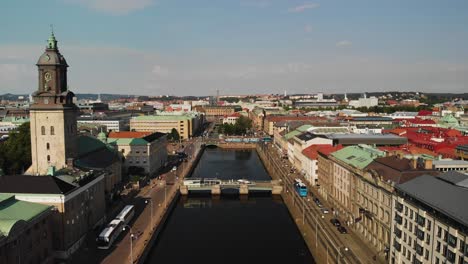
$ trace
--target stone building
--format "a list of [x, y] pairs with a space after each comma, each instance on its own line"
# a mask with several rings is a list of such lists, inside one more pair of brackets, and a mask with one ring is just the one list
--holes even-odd
[[421, 176], [396, 186], [396, 191], [393, 197], [393, 201], [391, 237], [390, 263], [419, 263], [433, 263], [437, 264], [446, 263], [468, 263], [468, 211], [464, 202], [468, 200], [468, 176], [457, 172], [447, 172], [436, 177], [428, 175]]
[[[150, 175], [154, 174], [164, 165], [167, 160], [167, 151], [166, 147], [167, 143], [167, 135], [162, 133], [156, 132], [110, 132], [106, 141], [117, 149], [125, 159], [124, 166], [127, 169], [132, 166], [143, 168], [146, 173]], [[105, 135], [101, 136], [105, 138]]]
[[[170, 133], [172, 129], [176, 129], [179, 134], [181, 140], [189, 139], [191, 137], [198, 131], [203, 123], [203, 115], [199, 116], [190, 115], [190, 114], [177, 115], [163, 115], [141, 116], [135, 117], [130, 120], [130, 130], [138, 132], [151, 132]], [[198, 120], [202, 118], [202, 121]]]
[[88, 231], [103, 223], [105, 215], [105, 204], [104, 191], [105, 189], [104, 174], [100, 173], [77, 171], [62, 171], [57, 173], [57, 176], [30, 176], [22, 175], [0, 176], [0, 193], [10, 195], [14, 195], [16, 199], [23, 201], [47, 205], [53, 207], [52, 224], [52, 234], [48, 239], [53, 241], [54, 255], [55, 259], [66, 259], [81, 246]]
[[0, 263], [5, 264], [28, 263], [39, 263], [48, 264], [54, 263], [52, 239], [52, 207], [45, 205], [17, 200], [14, 195], [0, 194]]

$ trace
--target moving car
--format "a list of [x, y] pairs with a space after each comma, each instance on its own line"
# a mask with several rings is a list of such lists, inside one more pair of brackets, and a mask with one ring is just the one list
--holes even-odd
[[340, 227], [341, 226], [341, 222], [337, 219], [336, 218], [332, 218], [331, 220], [330, 218], [330, 222], [335, 226]]
[[342, 234], [347, 234], [347, 232], [346, 228], [342, 226], [338, 226], [337, 230]]

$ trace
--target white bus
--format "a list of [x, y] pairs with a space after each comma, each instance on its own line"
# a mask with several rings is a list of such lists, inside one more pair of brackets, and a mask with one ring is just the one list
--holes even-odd
[[122, 221], [124, 225], [127, 225], [133, 217], [135, 212], [134, 206], [132, 205], [128, 205], [123, 208], [123, 209], [116, 217], [115, 219]]
[[122, 221], [115, 219], [109, 223], [109, 224], [100, 234], [97, 239], [97, 247], [100, 249], [109, 249], [114, 241], [115, 241], [123, 229], [123, 225]]

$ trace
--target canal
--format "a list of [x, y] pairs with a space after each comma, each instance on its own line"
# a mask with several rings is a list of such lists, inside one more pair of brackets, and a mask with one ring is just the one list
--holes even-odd
[[[315, 263], [302, 237], [281, 198], [268, 196], [242, 197], [235, 196], [209, 197], [197, 197], [190, 196], [180, 198], [165, 225], [147, 259], [146, 263], [270, 263]], [[267, 180], [271, 178], [264, 168], [256, 152], [252, 150], [236, 150], [206, 149], [191, 177], [230, 179]]]

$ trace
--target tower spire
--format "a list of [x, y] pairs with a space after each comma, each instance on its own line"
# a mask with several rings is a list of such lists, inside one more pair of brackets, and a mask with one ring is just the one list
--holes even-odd
[[53, 25], [51, 24], [50, 23], [51, 33], [51, 34], [48, 40], [47, 48], [50, 49], [57, 49], [57, 41], [55, 37], [53, 29]]

